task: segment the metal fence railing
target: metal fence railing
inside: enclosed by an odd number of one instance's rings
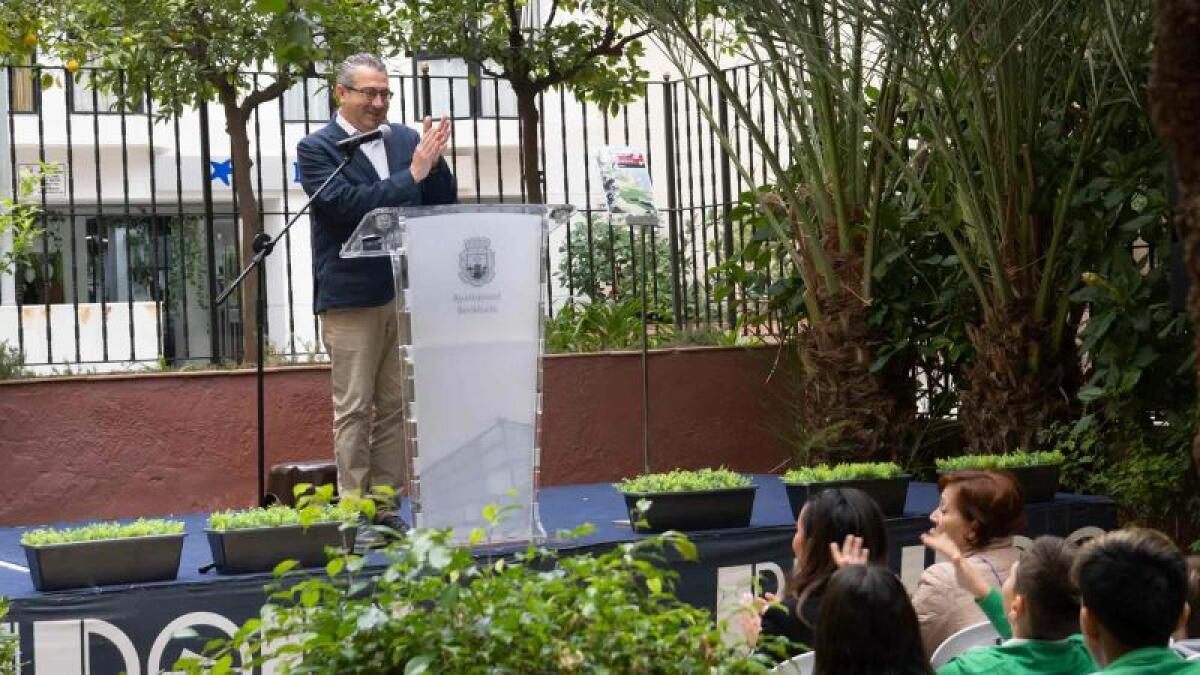
[[[0,67],[0,151],[0,192],[18,194],[22,176],[44,164],[54,171],[33,194],[45,232],[25,261],[0,276],[0,340],[22,353],[27,366],[84,369],[239,359],[245,318],[236,302],[219,308],[211,301],[240,270],[238,204],[230,183],[229,146],[219,105],[163,115],[149,93],[127,108],[88,85],[92,71],[85,68],[77,82],[60,66]],[[565,90],[548,91],[539,100],[540,178],[547,201],[577,206],[572,222],[550,235],[545,265],[552,281],[546,305],[551,315],[570,297],[619,302],[636,297],[640,260],[635,232],[608,217],[590,157],[598,145],[623,144],[646,149],[662,219],[648,237],[649,294],[656,309],[683,330],[734,327],[741,296],[716,301],[709,270],[734,254],[751,235],[725,217],[740,193],[753,187],[733,167],[715,133],[725,133],[757,183],[770,180],[745,131],[729,123],[728,105],[707,75],[687,82],[665,79],[647,83],[646,95],[610,116]],[[491,78],[392,72],[392,120],[415,123],[425,114],[453,116],[456,126],[448,158],[459,180],[459,199],[467,203],[524,201],[515,102],[505,83]],[[333,109],[324,79],[314,77],[254,112],[250,132],[254,182],[264,229],[276,233],[305,201],[296,176],[295,147],[300,139],[328,122]],[[317,322],[311,311],[311,258],[306,227],[295,228],[267,261],[267,335],[274,354],[297,360],[320,357]],[[725,77],[770,130],[779,128],[779,118],[749,69],[732,69]],[[717,129],[704,116],[705,106],[713,112]],[[60,84],[44,88],[39,84],[47,76]]]

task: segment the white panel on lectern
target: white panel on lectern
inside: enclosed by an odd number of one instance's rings
[[[416,527],[454,528],[456,540],[465,541],[473,528],[488,526],[481,514],[487,505],[515,507],[489,535],[492,542],[527,540],[542,534],[537,512],[538,445],[544,244],[549,216],[567,217],[569,208],[525,205],[460,206],[379,209],[367,215],[343,248],[342,257],[390,256],[396,274],[399,320],[410,342],[402,348],[406,381],[406,465],[410,467],[410,493]]]

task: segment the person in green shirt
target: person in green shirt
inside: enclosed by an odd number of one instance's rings
[[[1038,538],[1030,549],[1020,555],[999,591],[989,585],[966,559],[951,539],[943,534],[931,532],[921,537],[924,543],[951,561],[958,584],[972,595],[987,618],[1006,641],[998,646],[976,648],[959,655],[937,670],[938,675],[987,675],[996,674],[1085,675],[1095,672],[1097,668],[1079,633],[1079,600],[1071,576],[1075,548],[1060,538],[1048,536]]]
[[[1171,635],[1188,619],[1186,566],[1182,554],[1169,538],[1155,530],[1132,528],[1108,533],[1086,544],[1075,562],[1073,574],[1081,596],[1080,624],[1084,638],[1103,673],[1123,675],[1152,675],[1200,674],[1200,662],[1186,662],[1168,646]]]

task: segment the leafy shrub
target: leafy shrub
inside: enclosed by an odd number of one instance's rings
[[[353,520],[356,515],[353,511],[335,506],[323,505],[318,507],[299,509],[282,505],[274,505],[269,507],[217,512],[210,515],[207,528],[220,531],[265,528],[300,525],[308,526],[315,523],[346,522]]]
[[[277,655],[292,672],[357,674],[398,673],[658,673],[766,673],[765,663],[724,644],[707,611],[683,603],[672,593],[675,574],[664,566],[667,551],[689,560],[697,559],[695,546],[678,532],[620,545],[605,553],[564,556],[531,546],[507,559],[479,560],[462,547],[451,546],[447,531],[416,530],[384,551],[391,563],[381,574],[361,578],[365,558],[350,554],[330,560],[325,575],[272,586],[263,620],[251,619],[229,640],[212,642],[206,650],[212,672],[229,672],[243,647],[251,654],[255,666]],[[184,658],[174,668],[197,674],[207,667],[197,658]],[[276,569],[276,576],[287,577],[288,564]],[[587,534],[587,526],[571,534]]]
[[[24,366],[24,356],[18,347],[9,345],[6,341],[0,340],[0,380],[17,378],[22,377],[26,374]]]
[[[891,478],[901,475],[902,469],[898,464],[890,462],[878,463],[846,463],[833,465],[821,464],[809,467],[801,467],[790,470],[783,475],[782,479],[784,483],[802,484],[862,479],[880,479]]]
[[[722,467],[718,469],[707,468],[693,471],[677,469],[667,473],[647,474],[622,480],[614,485],[621,493],[659,493],[714,490],[748,487],[752,484],[749,478],[741,474]]]
[[[570,238],[559,247],[558,282],[575,293],[588,296],[593,301],[602,302],[632,295],[641,282],[642,270],[641,244],[635,230],[607,216],[592,216],[590,226],[585,220],[571,223]],[[647,236],[646,251],[651,260],[651,267],[648,271],[647,280],[651,289],[657,288],[659,296],[669,293],[671,288],[671,258],[668,238],[659,233],[653,241]]]
[[[0,675],[14,675],[18,672],[17,661],[19,644],[17,636],[4,631],[3,624],[0,624]],[[9,604],[7,599],[0,597],[0,622],[6,617],[9,610]]]
[[[937,471],[944,472],[966,470],[999,470],[1053,464],[1062,464],[1064,460],[1063,453],[1056,451],[1041,451],[1029,452],[1017,451],[1010,454],[998,455],[967,455],[955,457],[936,459]]]
[[[619,302],[583,302],[570,300],[561,307],[552,319],[547,320],[545,331],[546,350],[552,353],[571,352],[585,352],[632,349],[640,347],[642,334],[642,316],[640,300],[629,299]],[[673,326],[668,323],[662,323],[662,314],[652,311],[646,319],[652,323],[647,328],[648,347],[655,347],[672,338]]]
[[[1059,424],[1043,430],[1038,439],[1045,445],[1061,452],[1066,458],[1062,474],[1062,483],[1065,488],[1079,492],[1110,496],[1119,506],[1123,523],[1151,527],[1175,534],[1177,538],[1190,526],[1200,525],[1200,490],[1190,463],[1194,425],[1187,416],[1172,416],[1165,425],[1145,427],[1125,419],[1106,419],[1098,414],[1090,414],[1069,425]]]
[[[184,523],[180,521],[159,519],[139,519],[131,523],[103,522],[79,527],[55,529],[51,528],[42,528],[29,531],[22,535],[20,543],[31,546],[42,546],[89,541],[170,535],[184,533]]]

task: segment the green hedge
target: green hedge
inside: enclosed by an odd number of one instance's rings
[[[131,523],[105,522],[70,528],[42,528],[29,531],[22,535],[20,543],[31,546],[42,546],[90,541],[182,534],[184,530],[184,523],[180,521],[161,519],[139,519]]]
[[[809,467],[801,467],[790,470],[783,475],[782,479],[784,483],[799,484],[804,484],[861,479],[880,479],[893,478],[902,474],[902,469],[898,464],[890,462],[880,462],[878,463],[845,463],[832,465],[820,464]]]
[[[647,474],[623,480],[614,485],[621,493],[662,493],[729,489],[747,487],[752,484],[749,478],[741,474],[722,467],[718,469],[709,468],[691,471],[677,469],[667,473]]]
[[[936,460],[937,470],[943,472],[966,470],[1000,470],[1042,465],[1062,464],[1064,460],[1063,453],[1056,451],[1032,452],[1017,451],[1010,454],[998,455],[968,455],[940,459]]]

